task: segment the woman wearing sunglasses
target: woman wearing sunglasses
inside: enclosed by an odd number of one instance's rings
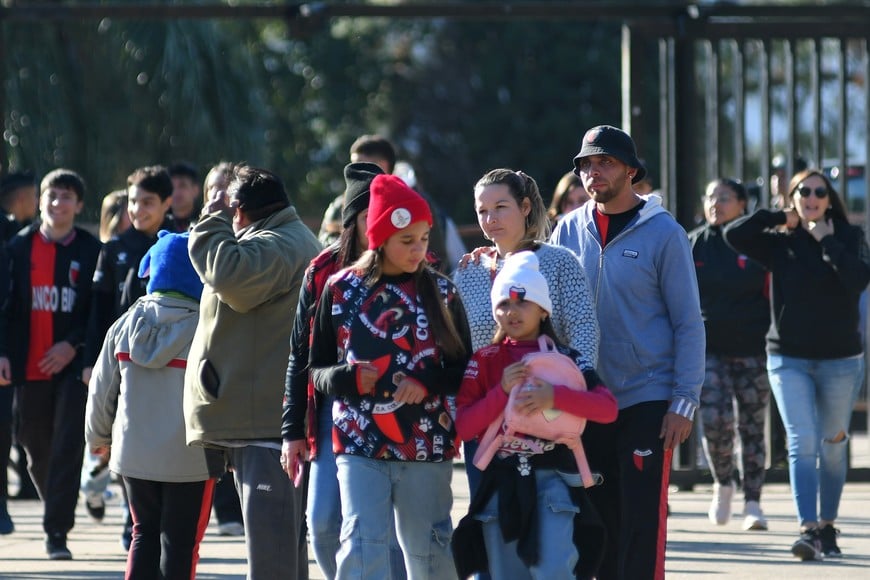
[[[795,174],[790,183],[787,210],[761,210],[733,222],[725,231],[726,239],[736,250],[763,264],[771,273],[771,325],[766,338],[768,378],[786,429],[791,487],[800,526],[800,536],[790,549],[801,561],[841,556],[836,538],[840,531],[834,527],[847,470],[847,443],[850,418],[864,375],[863,343],[859,332],[859,297],[870,281],[870,253],[861,228],[848,224],[843,203],[830,182],[820,171],[811,169]]]

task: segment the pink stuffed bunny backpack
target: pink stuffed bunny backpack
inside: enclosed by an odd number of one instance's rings
[[[482,438],[472,463],[483,471],[496,453],[501,449],[513,453],[522,447],[530,453],[544,453],[538,438],[550,441],[565,440],[577,441],[569,446],[573,451],[584,487],[592,487],[594,482],[580,438],[587,419],[554,409],[526,415],[514,411],[516,396],[521,390],[538,388],[531,383],[512,389],[504,411],[490,425]],[[587,387],[581,371],[571,358],[558,352],[552,338],[542,334],[538,339],[540,351],[526,354],[522,359],[528,366],[531,375],[553,385],[562,385],[574,390],[586,391]]]

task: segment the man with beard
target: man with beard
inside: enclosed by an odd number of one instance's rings
[[[659,195],[640,196],[632,188],[647,172],[638,158],[632,137],[616,127],[603,125],[587,130],[573,166],[593,201],[561,218],[550,240],[577,252],[595,295],[600,334],[598,371],[619,402],[619,415],[615,423],[604,425],[589,422],[583,438],[591,469],[604,475],[603,484],[587,491],[608,529],[605,555],[598,579],[664,579],[667,487],[673,449],[689,437],[704,377],[705,337],[693,260],[686,232],[662,206]]]

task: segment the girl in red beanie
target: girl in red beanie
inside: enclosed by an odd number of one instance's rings
[[[333,429],[332,440],[337,464],[343,523],[342,544],[337,563],[337,578],[357,577],[379,579],[389,576],[389,524],[394,519],[409,578],[455,578],[449,543],[452,530],[452,460],[456,455],[453,398],[457,391],[471,350],[465,312],[453,283],[427,266],[426,255],[432,216],[426,201],[394,175],[377,175],[371,182],[366,230],[368,249],[358,261],[331,278],[314,315],[310,356],[311,375],[317,390],[336,399],[332,409]]]

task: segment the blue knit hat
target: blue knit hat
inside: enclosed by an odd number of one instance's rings
[[[189,233],[172,233],[162,229],[158,234],[158,240],[148,251],[140,262],[138,274],[140,278],[149,278],[147,289],[148,293],[161,292],[177,292],[189,297],[199,300],[203,289],[203,284],[193,267],[188,252]]]

